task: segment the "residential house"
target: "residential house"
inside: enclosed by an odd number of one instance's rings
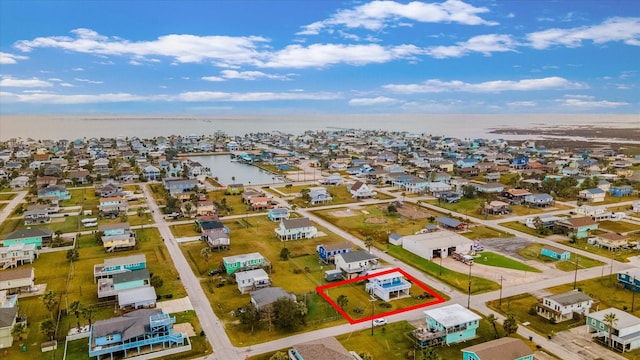
[[[15,269],[11,269],[0,271],[0,291],[5,290],[8,294],[12,294],[24,292],[30,292],[34,290],[35,273],[33,267],[22,267]]]
[[[579,217],[560,220],[555,222],[555,226],[565,230],[564,231],[570,236],[575,235],[579,239],[585,238],[589,236],[590,232],[598,229],[598,223],[590,217],[586,216],[584,217]]]
[[[138,254],[121,257],[105,258],[104,263],[94,265],[94,283],[99,279],[106,278],[112,278],[114,274],[144,269],[146,268],[146,256],[143,254]]]
[[[134,248],[136,244],[136,235],[134,231],[130,229],[129,222],[124,223],[104,224],[99,226],[99,231],[103,233],[101,239],[104,247],[107,252],[111,252],[117,250]]]
[[[332,173],[327,177],[320,180],[320,183],[326,185],[342,185],[344,182],[344,180],[339,173]]]
[[[337,340],[333,337],[329,337],[294,345],[292,349],[288,350],[289,359],[304,360],[324,360],[328,359],[335,360],[356,360],[360,357],[355,357],[352,352],[350,352]]]
[[[118,317],[97,321],[91,325],[88,342],[89,346],[88,355],[98,360],[104,357],[108,358],[144,355],[146,359],[156,358],[191,350],[191,345],[187,334],[174,332],[173,325],[176,321],[175,317],[171,317],[161,309],[141,309],[130,312]]]
[[[314,205],[320,204],[324,204],[328,203],[332,201],[332,196],[328,192],[326,188],[322,187],[313,187],[309,189],[309,198],[310,196],[309,204]]]
[[[612,344],[614,349],[620,352],[628,352],[636,349],[640,347],[640,318],[634,316],[625,311],[620,310],[616,308],[610,308],[589,314],[588,313],[586,321],[587,329],[592,338],[608,346]],[[609,331],[609,323],[605,320],[608,314],[613,314],[616,320],[612,325],[611,331]],[[611,342],[609,338],[611,332]]]
[[[357,251],[352,251],[335,255],[335,259],[336,269],[342,270],[343,278],[349,280],[364,275],[367,271],[372,270],[378,265],[378,258],[370,253],[359,250]]]
[[[117,293],[118,306],[120,310],[133,310],[145,308],[153,308],[156,306],[157,296],[154,286],[141,286],[143,287],[138,287],[120,290]]]
[[[225,194],[230,195],[239,195],[243,193],[245,189],[243,184],[228,184],[225,190]]]
[[[267,197],[263,196],[255,196],[253,197],[252,197],[248,200],[249,206],[253,211],[260,210],[268,209],[272,208],[271,199]]]
[[[335,263],[335,255],[350,252],[352,248],[352,244],[348,242],[344,243],[338,243],[323,245],[325,244],[318,245],[316,249],[320,259],[323,263],[327,264],[331,264]]]
[[[623,285],[626,289],[630,289],[636,292],[640,292],[640,268],[631,268],[626,270],[622,271],[617,274],[617,279],[619,284]]]
[[[440,227],[450,230],[461,231],[465,229],[466,228],[466,224],[456,219],[445,217],[438,217],[437,220],[436,220]]]
[[[122,185],[118,182],[113,180],[107,180],[100,184],[95,186],[94,188],[97,196],[102,197],[110,197],[114,196],[121,195],[123,189]]]
[[[281,299],[290,299],[293,301],[297,301],[295,294],[289,293],[285,291],[279,287],[267,287],[265,288],[259,289],[250,293],[251,302],[258,310],[262,311],[275,302]]]
[[[269,220],[275,222],[275,221],[279,221],[289,219],[290,215],[289,209],[285,208],[274,208],[268,210],[268,216]]]
[[[504,190],[504,185],[500,183],[486,183],[482,184],[478,183],[476,183],[472,185],[474,185],[476,189],[479,193],[502,193]]]
[[[282,241],[295,240],[309,238],[315,238],[317,235],[317,228],[313,226],[309,218],[297,218],[293,219],[285,219],[281,220],[280,225],[275,230],[276,236]]]
[[[519,154],[512,159],[511,166],[512,167],[516,169],[522,169],[526,167],[529,162],[529,157],[525,155]]]
[[[441,230],[436,231],[421,233],[413,235],[404,236],[398,241],[404,249],[427,260],[431,260],[435,258],[445,258],[452,255],[457,252],[465,254],[470,252],[474,243],[467,238],[452,231]]]
[[[48,209],[35,209],[26,211],[23,215],[24,222],[25,226],[42,224],[47,224],[51,222],[51,218]]]
[[[579,193],[578,198],[584,201],[591,203],[599,202],[603,202],[605,199],[606,192],[603,190],[599,188],[593,188],[591,189],[586,189],[579,191]]]
[[[90,181],[89,176],[90,176],[90,172],[88,170],[80,169],[79,170],[73,171],[69,173],[69,179],[70,179],[74,182],[80,184],[85,184],[89,182]]]
[[[12,189],[22,189],[28,186],[29,181],[29,177],[27,176],[18,176],[11,180],[10,185]]]
[[[536,310],[538,315],[555,323],[571,320],[577,316],[584,316],[588,314],[593,303],[592,298],[580,291],[573,290],[571,291],[542,297],[538,299]]]
[[[67,191],[66,187],[61,185],[54,185],[52,186],[50,185],[38,191],[38,198],[49,198],[53,197],[58,199],[60,201],[64,200],[68,200],[72,197],[69,191]]]
[[[18,295],[7,295],[7,291],[0,291],[0,348],[10,348],[13,344],[12,328],[20,321],[26,327],[26,318],[19,318],[18,313]]]
[[[370,198],[375,196],[375,192],[373,192],[371,188],[368,185],[361,181],[357,181],[349,187],[349,191],[354,199]]]
[[[156,167],[152,165],[147,165],[143,170],[143,177],[147,180],[152,180],[150,181],[159,180],[161,176],[161,170]]]
[[[541,249],[541,255],[546,256],[552,258],[556,260],[569,260],[571,255],[569,251],[568,250],[560,249],[560,248],[549,245],[544,245]]]
[[[632,204],[632,210],[635,214],[636,213],[640,212],[640,200],[638,201],[633,201]]]
[[[410,296],[410,289],[412,285],[411,282],[407,281],[401,273],[397,271],[394,272],[381,274],[367,279],[366,290],[371,296],[375,296],[387,302],[396,299],[398,299]],[[367,275],[382,273],[387,271],[390,269],[376,269],[368,272]]]
[[[13,245],[0,247],[0,268],[4,269],[16,267],[19,265],[23,265],[26,263],[32,263],[38,257],[39,253],[38,249],[35,244],[31,243],[32,244],[15,244]]]
[[[104,197],[99,199],[99,204],[98,208],[99,210],[100,216],[105,217],[109,216],[113,218],[118,216],[121,213],[126,213],[129,208],[128,200],[123,196],[115,196],[111,197]]]
[[[150,282],[150,273],[147,268],[125,272],[116,273],[110,278],[102,278],[97,281],[98,286],[98,298],[103,298],[117,295],[119,291],[138,287],[149,286]]]
[[[551,195],[543,193],[539,193],[541,194],[537,194],[525,195],[524,200],[525,204],[531,207],[545,207],[553,205],[554,201],[553,197]]]
[[[633,193],[633,187],[629,185],[622,185],[620,186],[611,186],[610,190],[610,194],[615,197],[631,196]]]
[[[255,253],[242,254],[231,256],[223,257],[223,265],[225,269],[226,273],[230,275],[237,271],[244,271],[269,266],[269,262],[258,252],[253,252]]]
[[[534,360],[533,350],[521,339],[509,337],[505,337],[494,340],[485,342],[469,347],[462,349],[463,356],[462,360]]]
[[[589,216],[596,221],[607,220],[611,219],[613,213],[608,210],[606,206],[598,206],[582,205],[575,209],[575,213],[579,215]]]
[[[191,191],[199,184],[198,180],[186,179],[164,179],[163,184],[166,190],[173,196],[182,193],[186,192]]]
[[[57,183],[57,178],[52,176],[43,176],[41,177],[37,177],[36,182],[36,186],[39,188],[46,187],[52,185],[56,185]]]
[[[196,221],[196,225],[200,231],[201,235],[201,240],[206,241],[211,248],[228,249],[230,245],[230,229],[220,221],[217,216],[201,216]]]
[[[507,190],[502,193],[502,197],[508,199],[511,204],[519,205],[525,202],[525,198],[528,196],[532,195],[530,192],[524,189],[510,189],[508,190]]]
[[[489,215],[502,215],[509,214],[511,211],[510,205],[505,202],[495,200],[485,204],[481,210],[484,214]]]
[[[448,345],[476,338],[476,331],[479,326],[480,316],[458,304],[451,305],[424,311],[426,318],[426,324],[425,328],[419,328],[414,331],[414,336],[419,346],[423,348],[431,346]]]
[[[196,204],[196,214],[197,216],[201,216],[212,215],[216,213],[216,207],[213,201],[207,200],[203,200],[205,201],[198,201]]]
[[[241,294],[245,294],[251,291],[254,291],[261,288],[271,286],[271,281],[268,275],[265,270],[261,269],[254,269],[252,270],[235,272],[235,279],[239,290]]]
[[[612,251],[616,251],[625,248],[627,248],[628,244],[628,237],[620,234],[607,232],[605,233],[599,234],[595,236],[595,244],[600,247],[606,248],[608,250]]]
[[[27,228],[23,229],[19,229],[6,235],[3,240],[0,241],[0,244],[5,247],[17,244],[34,244],[37,248],[41,248],[44,242],[51,242],[53,233],[50,230],[42,228]]]

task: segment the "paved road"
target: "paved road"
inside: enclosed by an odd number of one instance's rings
[[[0,212],[0,224],[4,222],[11,214],[16,207],[23,201],[27,194],[27,192],[25,191],[18,191],[20,192],[16,192],[16,196],[11,200],[6,205]]]

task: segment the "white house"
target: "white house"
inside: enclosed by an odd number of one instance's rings
[[[574,290],[568,292],[546,296],[539,299],[536,308],[538,315],[539,315],[547,319],[554,319],[555,322],[560,322],[570,320],[574,318],[574,314],[584,315],[588,314],[593,303],[592,298],[585,294],[579,291]]]
[[[336,269],[341,270],[344,278],[347,279],[351,279],[362,275],[369,270],[373,270],[378,263],[378,258],[375,256],[364,251],[352,251],[346,253],[336,254],[335,259]]]
[[[409,281],[406,280],[400,272],[396,271],[394,272],[388,273],[372,277],[368,279],[368,283],[366,285],[366,289],[369,294],[376,296],[384,301],[388,301],[410,296],[410,289],[412,285]],[[367,275],[379,273],[389,270],[390,269],[377,269],[368,272]]]
[[[620,352],[626,352],[634,350],[640,347],[640,319],[624,311],[614,308],[611,308],[588,314],[586,322],[588,331],[594,339],[609,345],[609,324],[605,321],[605,317],[609,314],[615,315],[616,320],[612,327],[611,335],[613,347]]]
[[[235,279],[237,283],[238,289],[240,293],[245,294],[263,287],[267,287],[271,285],[271,281],[268,275],[265,270],[261,269],[254,269],[254,270],[235,272]]]
[[[429,260],[440,257],[444,258],[451,255],[455,252],[466,253],[471,251],[474,242],[463,236],[453,232],[445,230],[438,230],[440,231],[429,232],[421,234],[411,235],[402,237],[401,242],[404,249],[425,259]]]
[[[281,220],[279,227],[274,230],[278,238],[283,241],[302,239],[309,238],[313,238],[317,236],[317,228],[313,226],[309,218],[297,218],[293,219],[285,219]]]
[[[354,199],[369,198],[370,198],[376,195],[375,194],[368,185],[361,181],[356,182],[350,186],[349,191]]]
[[[605,199],[606,192],[603,190],[599,188],[593,188],[591,189],[585,189],[580,191],[578,197],[583,200],[587,202],[593,203],[594,202],[603,202]]]

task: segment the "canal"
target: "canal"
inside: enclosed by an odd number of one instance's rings
[[[282,183],[283,179],[279,175],[275,175],[251,165],[240,162],[231,162],[231,155],[213,155],[209,156],[198,156],[188,157],[193,161],[200,162],[202,165],[211,169],[211,177],[218,178],[218,182],[226,185],[234,183],[241,183],[245,185],[254,185],[265,184]]]

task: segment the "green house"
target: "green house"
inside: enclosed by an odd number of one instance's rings
[[[227,274],[232,274],[237,271],[241,271],[253,269],[258,268],[264,266],[268,264],[264,257],[260,253],[256,252],[255,253],[243,254],[233,256],[225,257],[223,259],[223,263]]]
[[[19,229],[5,236],[4,240],[0,240],[0,244],[5,247],[17,244],[35,244],[37,248],[41,248],[44,240],[50,241],[53,235],[51,231],[47,229],[35,228],[28,228],[26,229]]]

